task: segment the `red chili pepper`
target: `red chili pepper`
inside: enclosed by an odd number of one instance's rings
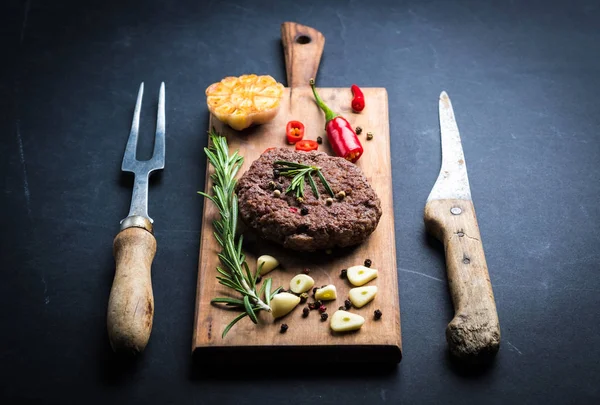
[[[303,151],[308,151],[317,150],[318,148],[318,144],[316,141],[310,140],[302,140],[304,141],[297,142],[295,148],[296,150]]]
[[[315,87],[315,82],[311,78],[310,83],[315,99],[320,108],[324,111],[326,119],[326,125],[325,127],[328,139],[336,155],[344,158],[354,163],[360,158],[363,152],[363,148],[354,130],[350,124],[346,119],[332,111],[322,100],[317,93]]]
[[[293,144],[303,139],[305,128],[303,123],[298,121],[288,121],[286,128],[286,135],[288,143]]]
[[[361,89],[355,84],[351,85],[351,90],[353,94],[352,107],[353,111],[358,113],[362,111],[363,110],[365,106],[365,102],[363,93]]]

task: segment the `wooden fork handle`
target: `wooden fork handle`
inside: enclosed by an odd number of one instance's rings
[[[435,200],[427,203],[425,209],[425,222],[428,229],[434,236],[444,243],[449,287],[453,302],[455,315],[445,331],[451,353],[460,358],[473,361],[484,360],[492,356],[498,351],[500,342],[500,330],[497,312],[476,216],[472,200]]]
[[[325,38],[322,33],[313,28],[292,22],[286,22],[281,25],[281,37],[284,50],[287,79],[287,85],[291,88],[309,86],[309,80],[316,77],[325,42]]]
[[[107,324],[110,343],[115,352],[127,352],[135,354],[142,352],[148,343],[153,323],[154,303],[151,279],[151,265],[156,252],[156,241],[152,233],[143,228],[133,227],[123,230],[114,238],[113,249],[116,265],[116,270],[110,294],[107,318]]]

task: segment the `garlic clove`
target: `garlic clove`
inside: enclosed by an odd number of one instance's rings
[[[294,294],[288,293],[279,293],[274,296],[270,301],[271,313],[274,318],[278,318],[283,316],[287,314],[293,310],[300,302],[300,298]]]
[[[261,255],[257,260],[257,270],[260,269],[260,273],[258,273],[262,276],[270,272],[279,266],[279,261],[272,256],[268,255]],[[260,267],[261,263],[263,263],[261,269]]]
[[[290,290],[296,294],[300,294],[305,292],[309,290],[314,286],[314,282],[313,278],[305,274],[297,274],[290,282]]]
[[[362,307],[374,299],[378,291],[377,286],[365,286],[363,287],[354,288],[349,291],[349,298],[352,303],[354,307],[358,308]]]
[[[330,327],[333,331],[340,332],[351,331],[360,329],[364,323],[365,319],[361,316],[356,314],[341,310],[338,310],[332,315],[330,323]]]
[[[347,269],[347,277],[351,284],[355,286],[361,286],[378,277],[378,270],[363,266],[362,264],[357,266],[353,266]]]
[[[318,289],[315,293],[315,299],[318,300],[335,300],[337,297],[336,287],[333,285],[328,285],[326,286]]]

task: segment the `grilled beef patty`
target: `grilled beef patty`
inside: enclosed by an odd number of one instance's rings
[[[382,214],[380,201],[360,169],[356,165],[338,157],[332,157],[318,151],[298,152],[289,149],[275,148],[262,154],[241,178],[236,187],[239,203],[239,213],[244,222],[262,237],[291,249],[301,251],[312,251],[337,247],[345,247],[361,243],[374,231]],[[274,162],[280,160],[318,166],[335,194],[343,190],[347,196],[341,199],[330,196],[317,176],[313,177],[320,195],[318,199],[314,196],[309,184],[305,184],[303,202],[298,202],[293,193],[285,194],[292,178],[274,175]],[[274,196],[274,188],[282,190],[279,198]],[[333,203],[329,206],[325,201],[332,197]]]

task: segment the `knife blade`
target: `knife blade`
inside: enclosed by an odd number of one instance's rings
[[[439,115],[442,151],[442,165],[437,179],[428,197],[424,212],[424,219],[427,230],[444,244],[448,282],[455,313],[453,318],[446,328],[446,337],[451,353],[458,358],[471,362],[485,361],[493,357],[498,351],[500,342],[500,330],[497,312],[474,206],[472,200],[465,159],[458,128],[450,99],[444,90],[439,97]]]

